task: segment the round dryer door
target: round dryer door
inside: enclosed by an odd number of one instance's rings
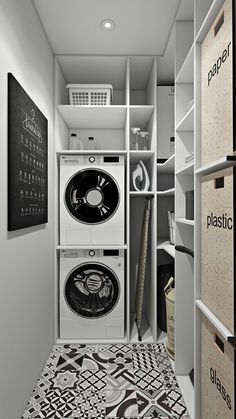
[[[73,217],[82,223],[93,224],[103,223],[113,216],[117,209],[119,204],[119,192],[118,187],[114,179],[109,174],[104,171],[95,169],[89,169],[87,170],[83,170],[75,174],[70,180],[67,185],[65,193],[65,200],[68,210]]]
[[[118,302],[119,296],[119,286],[118,279],[112,270],[104,265],[97,263],[86,263],[79,266],[71,272],[66,282],[65,289],[65,294],[66,302],[73,311],[80,316],[88,318],[97,318],[106,315],[112,311]]]

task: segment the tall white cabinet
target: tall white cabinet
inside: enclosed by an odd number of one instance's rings
[[[146,198],[151,196],[152,202],[152,208],[150,224],[150,236],[148,252],[148,269],[145,290],[145,296],[143,318],[143,329],[142,333],[144,342],[156,342],[157,338],[156,303],[156,181],[156,82],[157,76],[156,59],[152,57],[127,58],[115,57],[57,56],[55,60],[55,133],[56,152],[55,163],[55,174],[58,180],[59,172],[58,164],[60,155],[84,153],[123,154],[125,158],[126,178],[126,185],[125,196],[126,200],[125,211],[126,215],[125,234],[126,268],[126,308],[125,313],[126,333],[123,342],[134,342],[138,341],[137,329],[134,321],[135,303],[136,279],[142,221]],[[68,100],[68,93],[66,87],[67,83],[109,83],[113,85],[113,100],[111,105],[102,107],[82,106],[70,106]],[[57,299],[58,291],[58,257],[60,249],[71,248],[66,246],[60,246],[58,214],[56,210],[55,227],[55,251],[57,256],[55,266],[55,340],[61,343]],[[139,160],[143,161],[147,169],[150,179],[150,189],[146,192],[135,192],[131,179],[131,175]],[[149,132],[149,139],[148,150],[132,150],[130,127],[139,127]],[[68,144],[69,136],[72,131],[77,133],[84,144],[84,151],[79,151],[68,150]],[[87,137],[94,136],[96,143],[96,151],[86,151]],[[55,189],[56,207],[58,207],[58,193]]]

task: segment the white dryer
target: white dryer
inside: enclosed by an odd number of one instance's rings
[[[90,154],[86,155],[64,155],[60,157],[60,243],[66,245],[124,245],[124,231],[125,209],[124,198],[125,192],[124,156],[120,155],[103,155]]]
[[[60,250],[60,339],[100,339],[123,338],[124,336],[124,269],[125,264],[124,257],[124,250],[73,250]]]

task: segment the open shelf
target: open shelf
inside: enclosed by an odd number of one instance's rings
[[[190,49],[182,66],[176,78],[176,83],[193,83],[194,79],[194,43],[193,43]]]
[[[127,77],[126,79],[127,61],[127,57],[86,55],[60,55],[56,55],[64,78],[65,84],[111,84],[113,87],[112,105],[124,105],[126,101]],[[66,94],[64,100],[69,96],[66,88],[65,87]]]
[[[157,163],[157,173],[160,174],[174,174],[175,160],[175,154],[173,154],[163,163]]]
[[[97,154],[101,155],[102,154],[111,155],[115,155],[119,154],[121,155],[125,155],[128,153],[124,150],[99,150],[95,149],[97,150],[63,150],[57,151],[57,154],[60,155],[71,155],[90,154],[94,155]]]
[[[190,163],[185,165],[180,169],[176,171],[176,175],[193,175],[194,173],[194,161],[193,161]]]
[[[154,196],[155,193],[152,191],[131,191],[128,193],[132,196],[137,197],[153,196],[152,195]]]
[[[174,195],[175,191],[175,188],[171,188],[172,189],[162,190],[164,191],[159,191],[155,192],[157,193],[157,196],[167,196]]]
[[[194,226],[194,220],[189,220],[185,218],[176,218],[176,222],[182,224],[188,225],[190,226]]]
[[[193,131],[194,129],[194,103],[191,108],[189,110],[184,116],[177,126],[176,129],[176,131]]]
[[[224,338],[225,340],[231,342],[232,344],[236,344],[236,336],[233,336],[231,332],[225,327],[211,311],[200,299],[197,299],[195,302],[196,305],[200,310],[208,319],[217,329],[221,334]]]
[[[156,82],[156,71],[155,60],[151,57],[142,57],[134,56],[129,58],[130,78],[130,105],[153,105],[155,102],[153,93]]]
[[[157,250],[163,250],[167,253],[174,258],[175,258],[175,246],[171,244],[170,243],[167,239],[159,239],[157,242]]]
[[[113,246],[109,245],[96,245],[90,244],[92,245],[57,245],[56,248],[58,250],[62,250],[79,249],[77,250],[84,249],[103,249],[105,250],[116,249],[118,250],[127,249],[127,245],[117,245]]]
[[[131,151],[130,152],[130,158],[131,164],[136,165],[141,159],[144,163],[151,159],[154,155],[154,152],[147,150],[148,151],[144,150],[133,150]]]
[[[131,106],[130,107],[130,125],[131,127],[135,127],[146,128],[147,127],[152,116],[154,110],[154,106],[150,105],[133,105]]]
[[[84,106],[62,105],[58,105],[57,108],[68,128],[74,129],[76,128],[87,129],[85,128],[110,129],[124,129],[126,121],[127,107],[118,105],[116,106]]]
[[[224,169],[228,167],[236,164],[236,156],[235,156],[231,155],[233,156],[226,156],[222,157],[222,158],[196,169],[195,173],[197,174],[201,174],[205,175]]]

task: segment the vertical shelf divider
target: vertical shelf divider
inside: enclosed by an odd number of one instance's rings
[[[130,188],[130,151],[129,153],[130,147],[130,60],[131,59],[127,58],[126,69],[126,86],[125,97],[126,97],[125,101],[127,108],[125,130],[125,143],[127,152],[126,159],[127,159],[126,164],[126,242],[127,246],[126,257],[126,326],[127,342],[129,342],[131,338],[130,321],[130,198],[129,194]]]
[[[152,264],[151,268],[152,284],[152,304],[150,316],[152,320],[152,330],[154,341],[155,343],[157,340],[157,283],[156,279],[157,273],[157,250],[156,252],[157,244],[157,195],[155,192],[153,199],[152,211],[151,218],[151,258]],[[156,94],[157,89],[156,85],[157,75],[157,61],[155,57],[151,74],[152,89],[152,94],[153,96],[152,101],[154,106],[153,121],[153,126],[152,139],[155,140],[153,145],[153,140],[151,146],[151,147],[154,152],[153,158],[152,179],[153,190],[156,191],[157,189],[157,167],[156,163],[157,159],[157,92]]]
[[[201,232],[199,227],[201,224],[201,193],[200,186],[201,188],[200,176],[194,172],[194,213],[195,217],[194,236],[194,249],[195,253],[194,266],[194,297],[195,301],[200,298],[201,267]],[[194,125],[195,128],[194,135],[195,165],[195,169],[200,166],[201,146],[201,66],[201,45],[195,42],[194,61],[194,91],[195,102]],[[201,415],[201,362],[201,316],[196,304],[194,307],[194,364],[195,378],[194,376],[195,384],[195,418],[198,419]]]

